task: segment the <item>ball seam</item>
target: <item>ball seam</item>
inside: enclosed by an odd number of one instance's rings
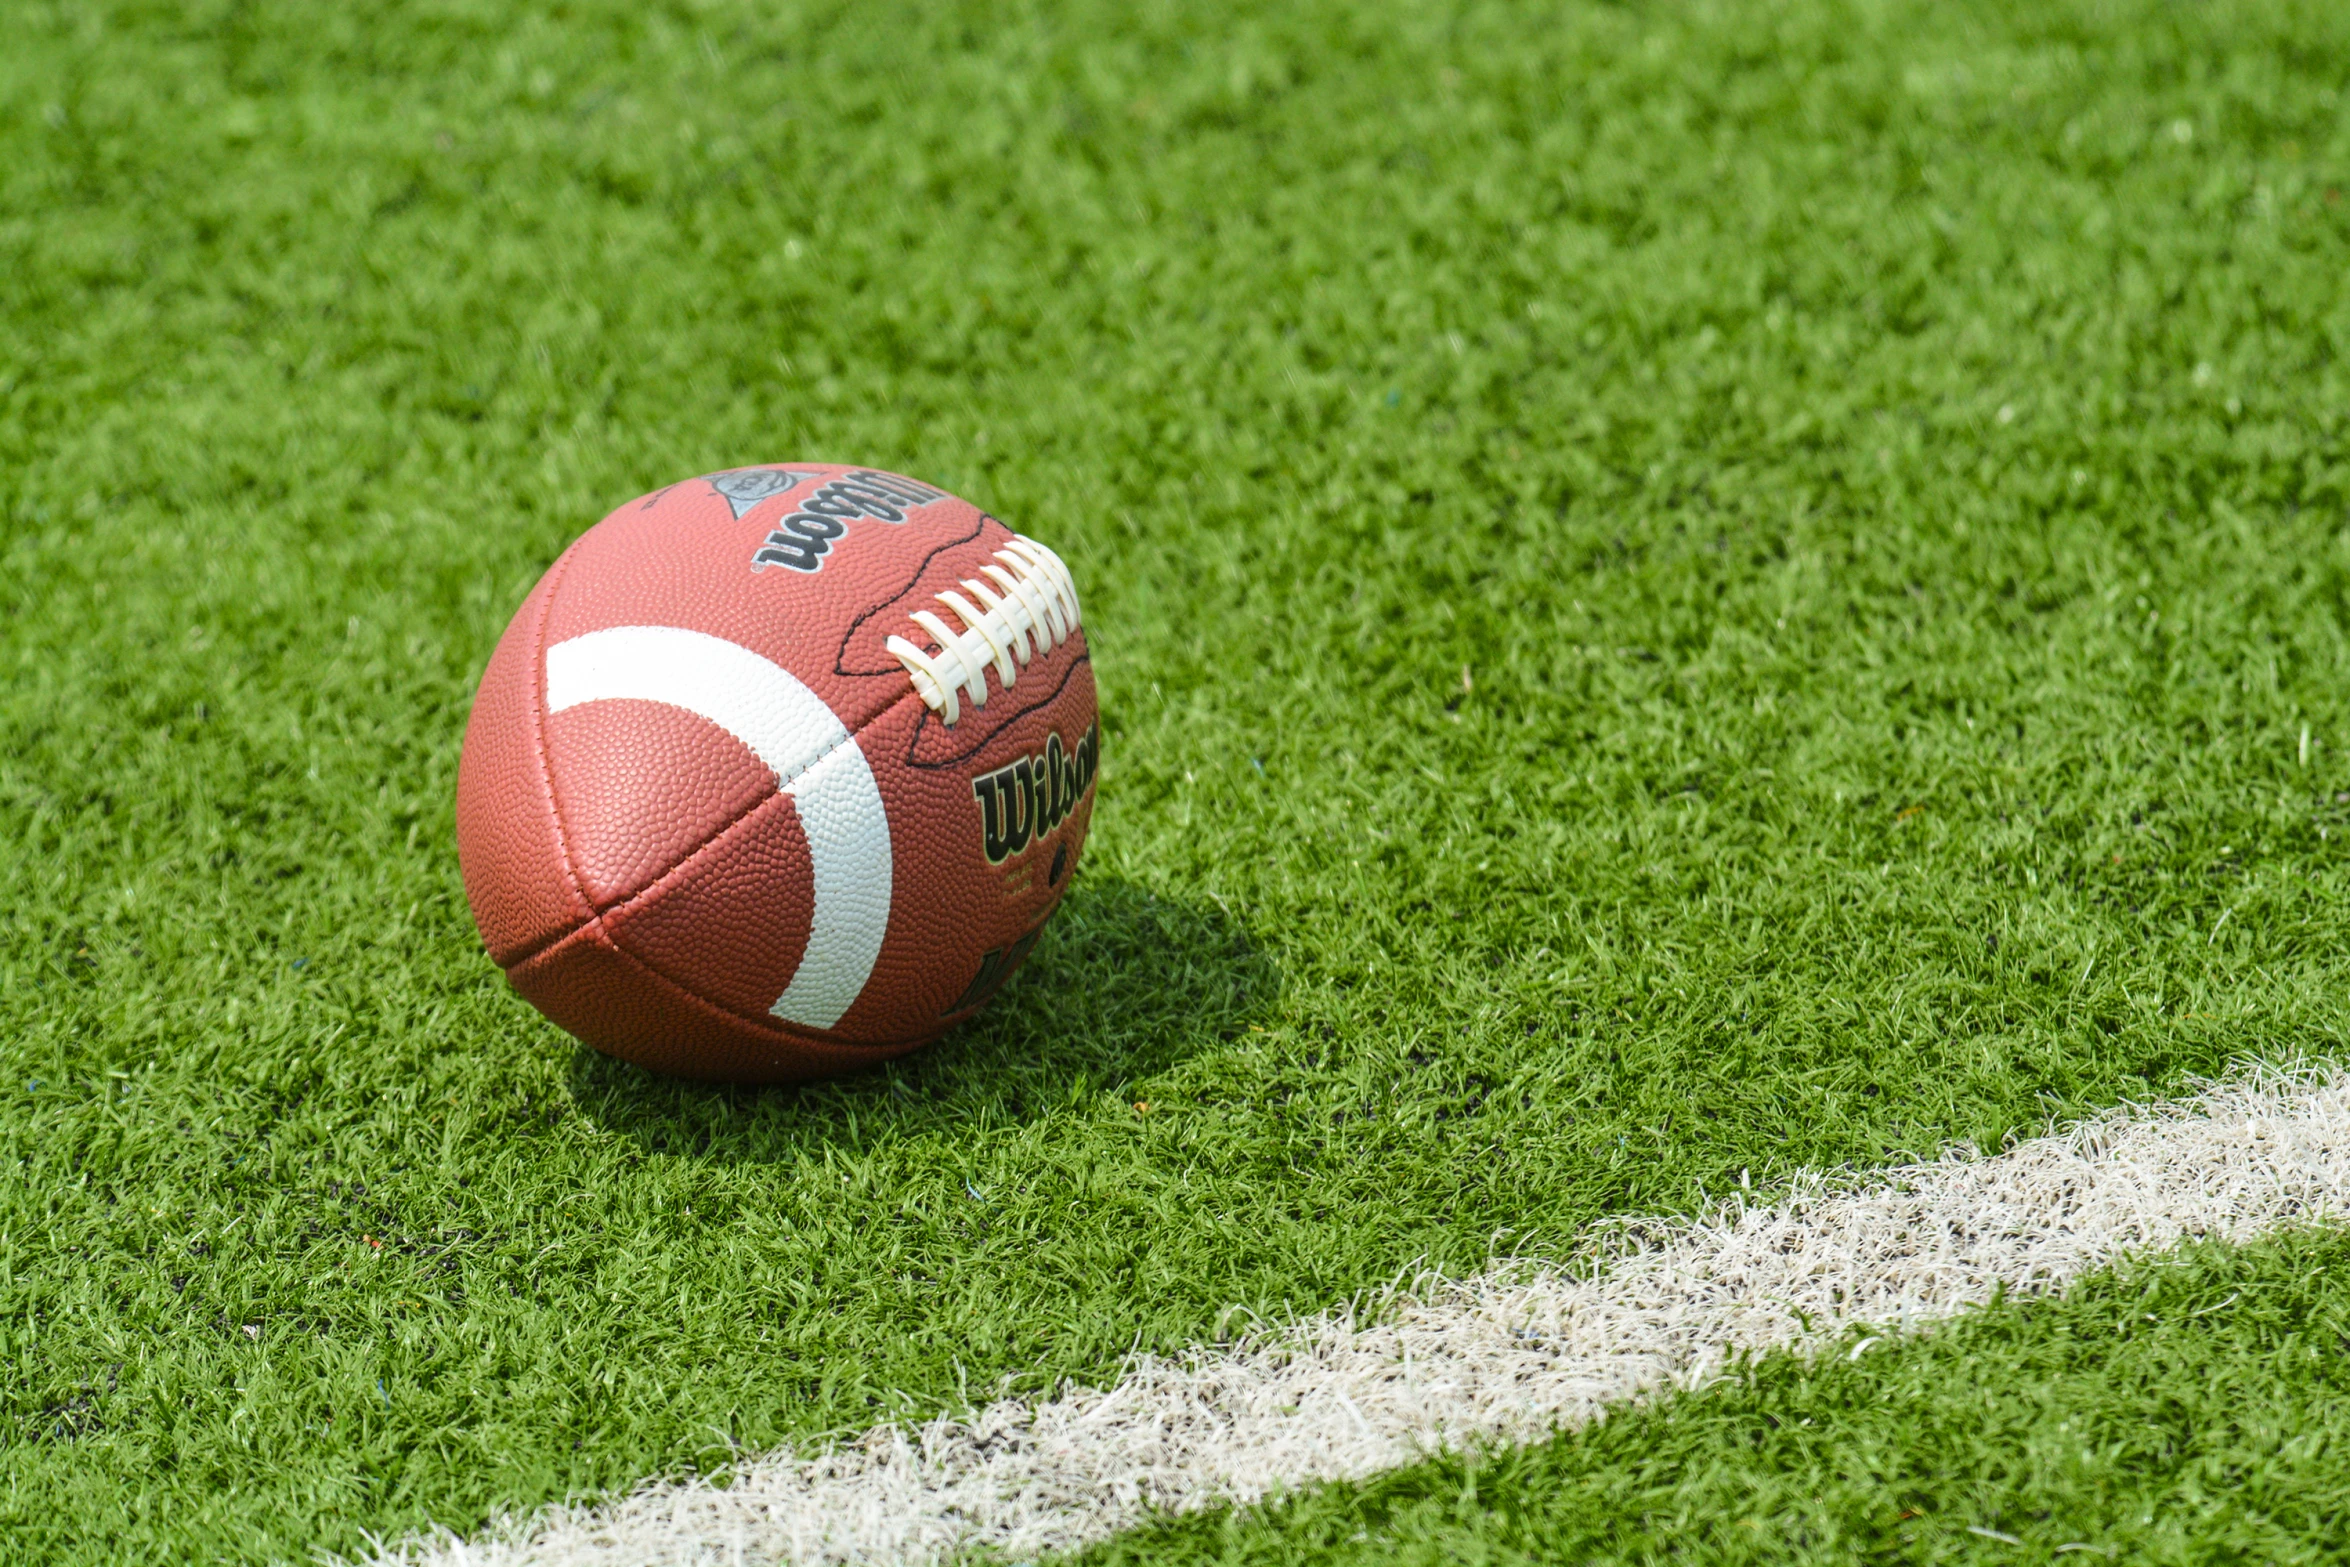
[[[564,940],[592,939],[655,984],[717,1020],[744,1026],[753,1036],[778,1042],[809,1044],[856,1053],[908,1050],[928,1040],[895,1040],[866,1044],[765,1017],[750,1018],[682,983],[620,943],[599,919],[575,928]]]

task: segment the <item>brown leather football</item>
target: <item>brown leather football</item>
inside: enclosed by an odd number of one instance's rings
[[[667,1073],[748,1083],[831,1075],[913,1049],[975,1012],[1021,963],[1067,887],[1088,830],[1099,747],[1095,688],[1072,579],[1058,557],[962,500],[897,474],[827,464],[743,468],[679,483],[621,506],[574,543],[523,602],[489,661],[471,714],[457,780],[457,838],[469,903],[486,947],[517,990],[556,1023],[599,1050]]]

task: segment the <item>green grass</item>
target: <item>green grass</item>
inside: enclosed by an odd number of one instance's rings
[[[1996,1306],[1894,1347],[1857,1333],[1815,1359],[1770,1355],[1705,1391],[1629,1412],[1548,1444],[1447,1457],[1350,1485],[1305,1492],[1257,1512],[1207,1514],[1136,1531],[1082,1557],[1089,1564],[1421,1563],[1460,1567],[1529,1563],[2133,1562],[2341,1562],[2350,1548],[2350,1240],[2335,1232],[2303,1232],[2241,1250],[2210,1243],[2091,1277],[2058,1302]]]
[[[1077,1374],[1436,1266],[1556,1245],[1610,1211],[1690,1208],[1737,1179],[1997,1138],[2259,1056],[2338,1049],[2350,788],[2349,14],[2316,0],[1339,7],[570,5],[541,16],[451,0],[393,7],[9,5],[0,31],[0,1262],[0,1559],[274,1559],[730,1460],[735,1452]],[[753,1095],[682,1087],[585,1055],[509,994],[478,951],[458,883],[448,801],[470,687],[509,611],[561,546],[614,502],[687,473],[795,456],[876,462],[954,486],[1061,550],[1080,577],[1104,700],[1105,754],[1092,853],[1048,942],[987,1018],[914,1060],[837,1086]]]

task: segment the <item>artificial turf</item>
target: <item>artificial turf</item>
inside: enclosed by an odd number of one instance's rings
[[[0,1558],[292,1560],[433,1520],[447,1525],[1069,1374],[1500,1249],[1549,1249],[1610,1211],[1690,1208],[1735,1180],[1997,1138],[2257,1056],[2331,1054],[2350,1022],[2339,977],[2350,800],[2350,461],[2344,454],[2350,16],[2314,0],[1339,7],[565,5],[448,4],[11,5],[0,55],[0,1158]],[[1104,772],[1090,856],[1048,941],[985,1019],[916,1059],[836,1086],[755,1094],[680,1087],[581,1052],[508,993],[477,949],[457,879],[448,799],[470,686],[513,605],[563,544],[614,502],[695,471],[785,458],[870,461],[955,487],[1056,547],[1077,571],[1104,701]]]
[[[1306,1491],[1265,1509],[1194,1516],[1131,1532],[1079,1558],[1093,1567],[1358,1563],[1504,1567],[1508,1564],[2014,1562],[2066,1561],[2322,1563],[2350,1553],[2350,1238],[2326,1229],[2294,1233],[2244,1249],[2208,1242],[2092,1276],[2058,1301],[1998,1305],[1906,1343],[1859,1331],[1810,1353],[1765,1356],[1701,1392],[1620,1414],[1544,1445],[1453,1454],[1352,1485]]]

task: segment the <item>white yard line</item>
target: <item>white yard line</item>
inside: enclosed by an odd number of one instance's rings
[[[1303,1482],[1361,1476],[1466,1438],[1534,1439],[1645,1393],[1705,1383],[1735,1351],[1774,1348],[1857,1324],[1914,1325],[2008,1294],[2047,1292],[2119,1256],[2197,1234],[2242,1239],[2279,1223],[2350,1212],[2350,1075],[2265,1075],[2175,1104],[2124,1111],[1988,1158],[1959,1155],[1886,1173],[1863,1189],[1805,1180],[1764,1208],[1735,1204],[1701,1220],[1613,1225],[1581,1267],[1504,1264],[1466,1281],[1427,1280],[1373,1312],[1338,1311],[1237,1347],[1134,1360],[1112,1389],[1073,1388],[1048,1401],[1001,1400],[967,1419],[877,1428],[855,1443],[810,1458],[781,1454],[740,1467],[730,1485],[664,1483],[600,1506],[550,1510],[465,1539],[410,1540],[376,1559],[434,1567],[615,1564],[920,1563],[984,1545],[1017,1557],[1087,1544],[1165,1511],[1247,1500]]]

